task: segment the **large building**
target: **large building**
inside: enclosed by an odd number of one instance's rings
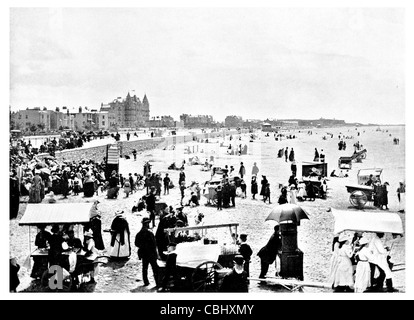
[[[131,128],[135,129],[140,127],[144,127],[148,125],[149,117],[149,104],[147,96],[145,94],[142,103],[136,95],[132,95],[128,92],[126,98],[119,97],[111,102],[105,105],[101,104],[101,111],[108,112],[109,119],[109,127],[112,129],[127,128]]]
[[[211,115],[197,115],[195,116],[187,114],[184,114],[180,115],[180,121],[182,121],[184,125],[184,127],[189,128],[198,128],[211,127],[216,125]]]
[[[48,131],[49,130],[57,129],[56,118],[55,118],[52,110],[48,110],[45,108],[36,107],[32,109],[27,108],[26,110],[20,110],[11,114],[11,119],[13,120],[15,128],[25,131],[31,130],[32,127],[36,128],[36,130]]]
[[[176,127],[176,121],[174,121],[173,117],[169,116],[158,116],[156,117],[151,117],[153,118],[149,120],[149,126],[152,127]]]

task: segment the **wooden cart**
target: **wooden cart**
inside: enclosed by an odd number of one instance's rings
[[[224,276],[230,271],[233,266],[234,255],[238,254],[238,248],[235,243],[225,244],[214,240],[210,240],[205,237],[198,241],[178,243],[176,248],[177,258],[177,273],[170,283],[171,290],[183,292],[215,292],[219,290]],[[208,225],[178,228],[169,228],[164,231],[169,234],[170,239],[174,239],[176,233],[181,232],[203,232],[210,229],[228,228],[230,233],[237,240],[237,231],[238,223]],[[160,276],[162,276],[165,266],[162,261],[157,261],[160,268]]]
[[[362,159],[365,159],[366,157],[367,150],[365,149],[362,150],[357,152],[355,152],[352,156],[348,157],[340,157],[338,160],[338,168],[341,169],[345,169],[349,170],[352,169],[352,163],[353,161],[358,162],[362,162]]]
[[[374,189],[373,185],[366,186],[368,185],[364,184],[370,179],[368,178],[372,175],[373,180],[381,182],[382,169],[378,168],[372,169],[360,169],[357,174],[358,184],[356,185],[346,185],[347,191],[350,195],[349,200],[352,205],[360,209],[361,209],[365,206],[367,202],[374,202]]]

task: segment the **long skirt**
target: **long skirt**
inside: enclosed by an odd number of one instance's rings
[[[355,292],[360,293],[364,292],[367,288],[371,286],[371,274],[370,265],[368,261],[359,261],[356,268],[355,279]]]
[[[351,260],[349,258],[339,255],[335,258],[337,259],[333,261],[333,266],[331,272],[330,279],[330,283],[332,283],[333,287],[342,286],[347,286],[352,287],[354,286],[353,273],[353,268]]]
[[[120,234],[116,234],[116,239],[114,245],[110,247],[110,254],[111,258],[120,259],[128,259],[131,254],[130,240],[127,231],[124,231],[124,243],[122,246],[120,243]]]

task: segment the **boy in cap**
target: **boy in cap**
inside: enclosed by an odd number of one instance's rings
[[[244,270],[246,271],[248,278],[249,276],[249,269],[250,259],[253,252],[249,244],[247,244],[247,234],[241,234],[240,237],[239,253],[243,256],[244,260]]]
[[[248,277],[246,272],[243,267],[244,263],[244,259],[242,255],[236,255],[234,258],[234,265],[233,269],[229,273],[224,276],[222,284],[220,288],[220,292],[248,292]]]
[[[172,242],[170,242],[167,248],[167,252],[163,253],[167,256],[165,268],[165,273],[162,282],[161,287],[158,291],[162,292],[166,291],[168,283],[171,277],[175,278],[176,272],[176,263],[177,255],[175,252],[176,247],[176,243]]]

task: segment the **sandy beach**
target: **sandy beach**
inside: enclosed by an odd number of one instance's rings
[[[177,187],[179,171],[166,169],[173,162],[179,164],[184,160],[188,163],[189,158],[196,156],[202,161],[214,155],[215,165],[233,165],[237,172],[242,161],[246,167],[247,199],[236,197],[236,207],[219,211],[214,207],[206,206],[206,198],[202,196],[200,206],[195,208],[185,207],[184,212],[188,214],[191,220],[199,211],[205,215],[204,224],[239,223],[238,233],[248,233],[248,242],[253,250],[250,272],[252,277],[258,277],[260,270],[260,260],[256,253],[267,241],[272,233],[275,221],[264,221],[272,208],[277,205],[277,199],[280,193],[279,184],[286,184],[290,175],[290,163],[277,156],[278,149],[285,148],[294,149],[296,161],[299,167],[301,161],[312,161],[315,148],[324,152],[328,166],[328,172],[338,168],[338,157],[343,156],[351,156],[354,150],[353,145],[358,140],[367,151],[367,157],[360,163],[354,162],[347,178],[328,177],[328,196],[326,200],[306,201],[299,204],[309,212],[309,220],[303,220],[298,228],[298,247],[304,254],[304,281],[326,282],[328,278],[334,222],[333,213],[327,212],[329,208],[356,210],[349,202],[349,194],[346,189],[345,184],[357,184],[357,170],[367,168],[383,168],[383,180],[389,183],[388,192],[389,212],[398,212],[397,188],[399,180],[405,180],[405,128],[401,126],[381,126],[381,131],[377,131],[375,126],[327,128],[312,129],[313,135],[308,134],[309,129],[293,129],[284,134],[296,135],[295,139],[284,139],[276,142],[272,134],[268,137],[262,132],[258,132],[258,138],[251,143],[248,134],[240,135],[240,143],[248,145],[247,155],[226,155],[226,147],[220,147],[220,143],[229,144],[228,138],[212,139],[209,143],[193,142],[176,145],[174,150],[159,148],[138,154],[137,160],[120,158],[120,172],[125,178],[130,173],[142,173],[144,161],[149,160],[153,166],[151,172],[160,172],[163,177],[167,171]],[[140,228],[143,215],[130,212],[133,205],[145,192],[139,191],[126,198],[121,190],[117,200],[108,200],[105,193],[91,198],[84,198],[80,195],[63,200],[58,196],[58,202],[92,202],[97,199],[101,202],[99,208],[102,214],[102,228],[109,228],[117,209],[124,210],[130,227],[132,255],[126,263],[118,263],[112,262],[100,268],[97,283],[90,291],[104,293],[156,292],[153,286],[143,288],[141,278],[141,264],[138,259],[133,240]],[[29,237],[28,227],[19,226],[18,222],[24,213],[26,204],[21,202],[18,218],[10,221],[10,249],[16,256],[21,266],[34,246],[35,228],[32,229]],[[259,169],[259,186],[261,175],[266,175],[271,187],[271,204],[264,204],[260,197],[256,200],[251,200],[250,189],[251,169],[255,161]],[[188,183],[195,180],[202,186],[210,177],[210,172],[201,171],[200,165],[186,165],[185,171]],[[31,280],[29,271],[22,267],[19,275],[21,282],[18,291],[32,292],[40,289]],[[395,264],[405,263],[405,236],[396,241],[391,254]],[[287,292],[282,287],[274,285],[260,285],[256,282],[250,281],[249,293]],[[174,207],[178,206],[180,198],[180,191],[175,186],[166,197],[161,194],[161,200]],[[394,286],[404,293],[405,287],[405,270],[393,272]],[[209,230],[209,236],[230,241],[230,236],[227,229],[220,233]],[[338,150],[339,134],[350,137],[346,140],[347,148],[344,152]],[[329,289],[303,287],[305,293],[323,292],[333,292]],[[108,233],[103,233],[105,247],[109,247],[110,238]],[[268,275],[275,275],[275,265],[269,268]],[[394,136],[400,139],[400,145],[393,145]],[[405,227],[405,213],[398,213],[402,220]],[[365,210],[375,210],[375,207],[367,205]],[[189,146],[195,153],[185,153]],[[150,268],[149,275],[153,276]],[[331,133],[333,138],[326,134]],[[239,135],[233,137],[238,139]],[[326,140],[321,138],[327,136]]]

